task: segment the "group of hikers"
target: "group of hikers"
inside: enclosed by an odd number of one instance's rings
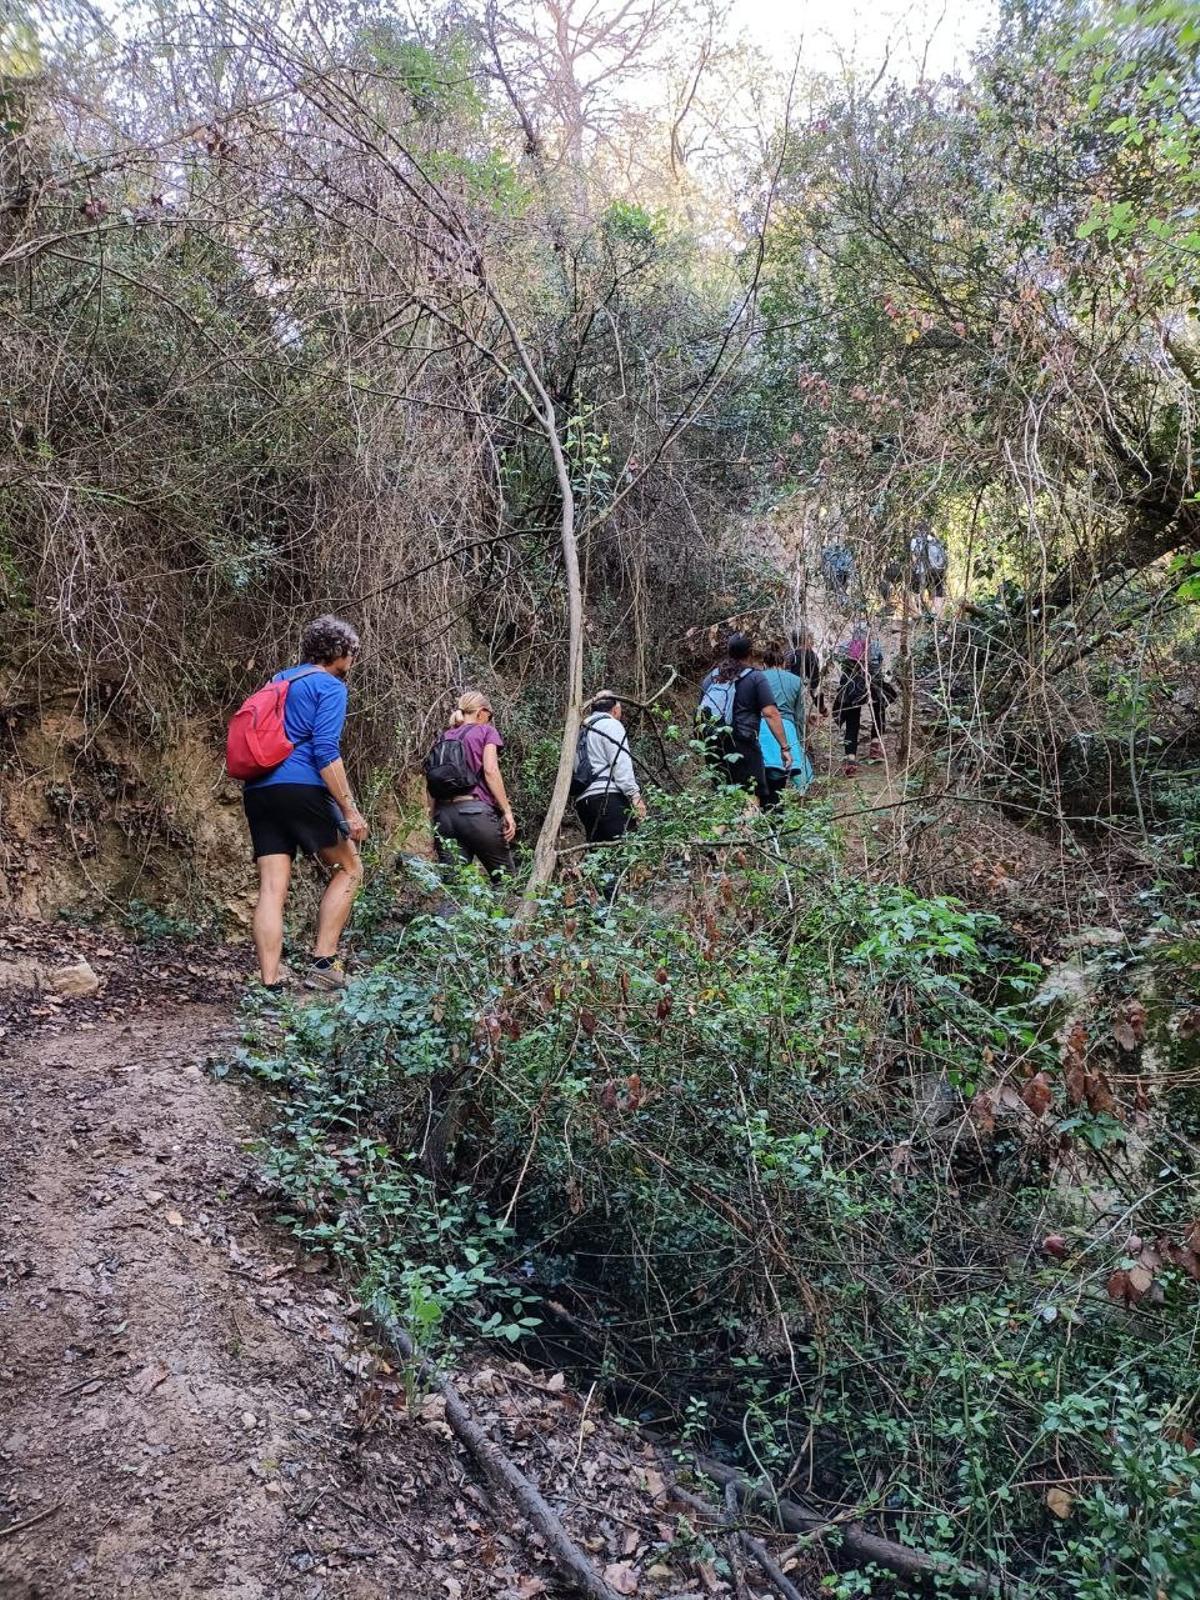
[[[359,653],[359,636],[349,622],[323,615],[303,630],[299,664],[285,669],[245,701],[229,724],[227,770],[244,783],[244,805],[260,882],[252,928],[262,986],[275,993],[293,981],[283,967],[284,911],[296,854],[315,856],[330,872],[318,912],[315,942],[302,981],[308,989],[338,990],[347,982],[336,962],[339,942],[363,877],[358,846],[368,837],[368,824],[354,798],[340,750],[348,699],[347,680]],[[735,631],[725,642],[723,658],[702,681],[695,723],[715,783],[749,791],[764,811],[779,807],[788,788],[802,794],[814,778],[808,735],[810,717],[826,715],[821,657],[809,632],[795,633],[789,647],[774,641],[757,650],[748,634]],[[462,693],[423,764],[428,811],[438,860],[475,862],[494,882],[513,870],[517,827],[501,768],[502,741],[489,698],[479,691]],[[577,742],[571,788],[576,812],[589,845],[617,841],[646,814],[618,693],[605,689],[590,697]],[[884,674],[882,650],[861,622],[835,653],[840,670],[831,710],[843,733],[846,776],[855,775],[865,712],[873,759],[881,758],[887,705],[895,692]]]
[[[897,598],[907,592],[916,605],[938,621],[945,607],[948,558],[946,548],[926,523],[920,523],[910,539],[906,561],[894,560],[883,568],[878,587],[885,608],[890,614]],[[825,546],[820,555],[820,570],[830,597],[838,607],[844,609],[863,602],[865,584],[858,584],[855,559],[848,546],[836,539]]]
[[[754,666],[754,645],[748,635],[738,632],[727,639],[725,659],[708,674],[702,684],[698,724],[714,779],[754,791],[764,811],[779,805],[789,785],[803,794],[814,777],[808,733],[809,715],[826,716],[822,661],[811,635],[806,629],[793,636],[790,650],[778,643],[767,644],[757,653],[762,667]],[[833,719],[841,726],[844,750],[843,775],[856,776],[865,713],[870,732],[869,761],[882,760],[887,709],[898,693],[885,673],[882,645],[870,636],[867,623],[859,622],[834,654],[840,671],[832,702]]]

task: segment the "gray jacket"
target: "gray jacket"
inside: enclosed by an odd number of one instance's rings
[[[638,798],[639,788],[632,762],[626,730],[618,719],[602,712],[586,719],[588,761],[596,777],[579,798],[588,798],[619,792],[632,801]]]

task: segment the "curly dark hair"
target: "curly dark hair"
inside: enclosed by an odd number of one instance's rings
[[[303,661],[318,664],[325,664],[346,655],[356,655],[360,647],[359,635],[350,624],[332,615],[327,614],[316,618],[305,627],[301,639],[300,655]]]

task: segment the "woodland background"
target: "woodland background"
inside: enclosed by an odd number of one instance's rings
[[[269,1162],[299,1228],[395,1303],[423,1338],[549,1336],[537,1290],[569,1302],[575,1360],[681,1433],[1021,1592],[1109,1599],[1200,1594],[1200,1457],[1196,1454],[1197,968],[1200,255],[1196,5],[1009,3],[964,76],[936,81],[778,70],[688,0],[427,6],[415,20],[374,6],[271,10],[184,0],[113,27],[89,8],[51,7],[4,25],[0,55],[0,710],[4,753],[0,880],[12,910],[122,917],[144,933],[236,927],[240,818],[216,757],[227,710],[283,659],[314,610],[345,612],[364,634],[346,750],[385,836],[357,929],[367,975],[341,1013],[297,1014],[285,1048],[263,1040],[242,1062],[290,1097]],[[721,622],[840,627],[819,584],[821,549],[839,541],[855,556],[855,603],[870,609],[923,521],[949,546],[953,604],[943,627],[905,621],[898,663],[908,761],[878,815],[846,824],[844,795],[816,799],[775,833],[696,788],[686,715]],[[526,837],[551,807],[584,680],[650,703],[634,732],[654,785],[656,822],[630,846],[611,912],[602,867],[565,856],[527,931],[471,886],[450,929],[395,848],[413,829],[411,774],[454,690],[469,683],[496,697]],[[811,1577],[839,1595],[883,1593],[888,1582],[824,1546]]]

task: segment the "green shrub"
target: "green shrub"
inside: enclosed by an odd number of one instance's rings
[[[890,1534],[1040,1586],[1036,1592],[1110,1599],[1164,1589],[1184,1595],[1195,1542],[1195,1476],[1184,1438],[1200,1380],[1187,1252],[1160,1260],[1144,1303],[1113,1296],[1110,1273],[1135,1268],[1113,1230],[1177,1231],[1182,1197],[1168,1176],[1144,1182],[1121,1107],[1072,1109],[1031,969],[994,916],[851,877],[820,807],[791,804],[778,823],[744,816],[739,799],[687,790],[617,850],[591,853],[520,925],[483,880],[464,872],[446,887],[456,903],[376,934],[371,968],[338,1006],[291,1014],[280,1045],[248,1050],[244,1063],[279,1086],[279,1120],[265,1159],[297,1228],[390,1298],[420,1343],[467,1333],[539,1336],[566,1311],[580,1366],[602,1374],[623,1408],[670,1415],[686,1437],[739,1455],[750,1469],[802,1477],[815,1497],[856,1505]],[[1148,1479],[1135,1468],[1143,1436],[1155,1445]],[[1085,1125],[1108,1118],[1110,1137],[1092,1141]]]

